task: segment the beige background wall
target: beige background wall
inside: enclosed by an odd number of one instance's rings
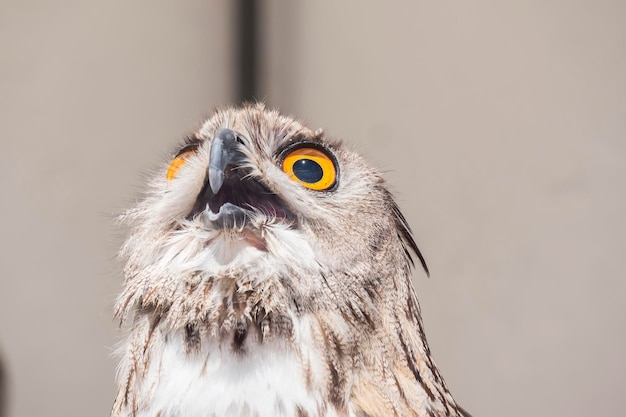
[[[416,280],[431,348],[456,398],[476,416],[622,416],[626,343],[625,333],[626,205],[626,3],[605,1],[477,2],[263,2],[265,45],[261,96],[269,103],[345,139],[384,169],[433,272],[430,280],[417,271]],[[0,350],[10,375],[10,416],[107,416],[112,399],[115,364],[109,356],[118,336],[109,306],[120,284],[119,266],[113,257],[124,233],[112,227],[113,214],[133,203],[146,173],[215,106],[233,101],[231,20],[229,2],[178,2],[22,2],[7,0],[0,3],[0,143],[3,168],[1,202]]]

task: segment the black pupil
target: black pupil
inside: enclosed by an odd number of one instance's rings
[[[323,170],[321,166],[316,162],[310,159],[300,159],[294,163],[293,168],[293,172],[296,177],[300,180],[307,183],[315,183],[321,180],[323,176]]]

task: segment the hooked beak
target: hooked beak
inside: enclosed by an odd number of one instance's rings
[[[241,162],[244,156],[242,152],[238,150],[238,146],[241,142],[237,135],[237,133],[229,129],[220,129],[211,144],[209,160],[209,166],[207,172],[208,181],[212,192],[214,195],[218,193],[222,187],[224,182],[226,169],[232,167],[237,167]]]

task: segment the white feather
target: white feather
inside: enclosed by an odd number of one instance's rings
[[[156,415],[163,417],[183,416],[188,417],[225,416],[234,417],[295,417],[298,407],[310,415],[316,415],[324,401],[323,392],[311,392],[307,388],[301,360],[297,354],[279,342],[260,344],[256,341],[247,342],[246,354],[233,352],[229,346],[205,343],[201,351],[191,355],[186,353],[182,334],[168,336],[162,348],[158,350],[160,357],[152,358],[142,386],[145,391],[141,397],[153,399],[136,417],[152,417]],[[318,364],[323,363],[312,350],[304,354],[309,363]],[[312,369],[312,378],[317,379],[323,371],[319,365]],[[299,337],[310,338],[309,331]],[[299,330],[309,327],[299,325]],[[332,411],[327,417],[336,416]]]

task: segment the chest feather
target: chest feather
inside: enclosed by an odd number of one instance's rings
[[[184,334],[169,336],[153,347],[147,367],[134,376],[138,379],[134,385],[138,398],[149,399],[136,404],[135,417],[274,417],[315,416],[322,415],[332,417],[335,413],[325,407],[323,384],[325,370],[319,364],[321,358],[312,357],[314,351],[297,351],[279,340],[261,344],[253,338],[247,339],[244,349],[234,349],[232,345],[224,343],[211,343],[204,340],[199,350],[189,353]]]

